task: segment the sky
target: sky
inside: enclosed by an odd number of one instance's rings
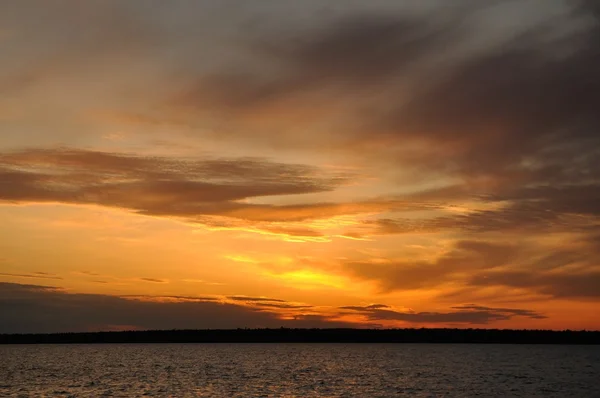
[[[131,0],[13,0],[0,3],[0,333],[192,328],[283,327],[412,327],[600,329],[600,8],[595,0],[415,1],[235,0],[175,1]]]

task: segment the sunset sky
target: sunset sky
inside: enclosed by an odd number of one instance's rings
[[[286,0],[139,1],[11,0],[0,2],[0,333],[140,329],[271,327],[472,327],[558,329],[600,329],[600,8],[595,0],[442,1]]]

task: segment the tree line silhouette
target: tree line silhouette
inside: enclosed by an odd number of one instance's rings
[[[447,343],[508,344],[600,344],[600,331],[577,331],[478,329],[425,328],[415,329],[344,329],[340,328],[322,329],[301,329],[289,328],[267,329],[251,329],[246,328],[221,330],[214,329],[196,330],[159,330],[104,332],[91,332],[36,334],[0,334],[0,344],[91,344],[114,343]]]

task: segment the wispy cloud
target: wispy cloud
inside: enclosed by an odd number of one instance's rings
[[[285,300],[272,298],[262,297],[240,296],[228,296],[227,298],[230,300],[236,301],[249,302],[268,302],[281,303],[285,303]]]
[[[163,284],[164,283],[168,283],[168,281],[164,279],[151,278],[143,277],[144,278],[139,278],[140,281],[148,282],[153,283],[159,283]]]
[[[0,276],[5,276],[21,278],[47,279],[62,280],[63,278],[54,274],[49,274],[41,272],[36,272],[34,273],[0,273]]]
[[[268,220],[289,219],[293,214],[315,206],[320,211],[319,205],[283,206],[253,204],[242,201],[247,199],[268,196],[305,194],[332,190],[346,179],[341,175],[327,175],[312,166],[276,163],[258,159],[204,160],[190,160],[170,158],[153,158],[102,152],[66,149],[62,150],[34,150],[0,154],[0,174],[5,182],[0,189],[0,199],[17,202],[59,202],[77,204],[98,204],[114,207],[124,207],[142,214],[185,217],[190,218],[205,215],[224,215],[229,217],[254,220]],[[299,215],[300,219],[316,215]]]
[[[368,320],[375,321],[392,320],[410,323],[429,324],[487,324],[495,321],[508,320],[514,317],[523,317],[535,319],[543,319],[547,317],[535,311],[522,309],[504,308],[497,308],[473,305],[465,305],[463,306],[453,307],[453,311],[443,312],[401,312],[386,308],[375,308],[371,306],[362,307],[358,306],[351,306],[341,307],[341,309],[356,312],[366,316]]]

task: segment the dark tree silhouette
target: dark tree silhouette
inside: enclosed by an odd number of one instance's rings
[[[90,344],[111,343],[304,343],[308,342],[321,343],[443,343],[520,344],[600,344],[600,331],[578,331],[475,329],[422,328],[416,329],[302,329],[281,328],[277,329],[179,330],[160,330],[138,331],[69,333],[41,334],[0,334],[0,344],[59,344],[82,343]]]

